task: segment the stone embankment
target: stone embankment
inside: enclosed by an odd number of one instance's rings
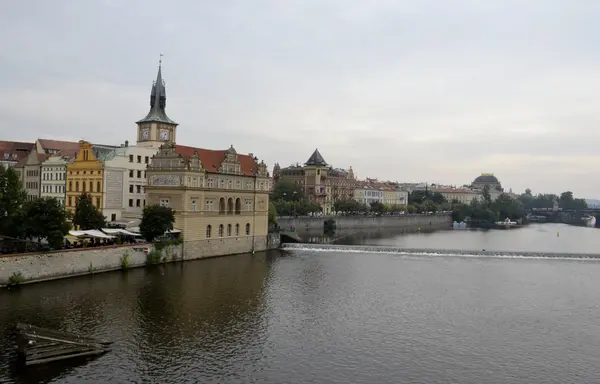
[[[394,216],[339,216],[317,217],[278,217],[278,223],[282,230],[305,230],[324,229],[325,220],[332,219],[336,222],[336,229],[352,229],[393,228],[412,228],[416,229],[420,228],[424,229],[429,228],[445,228],[450,227],[452,223],[451,214],[436,214],[428,215],[414,214]]]

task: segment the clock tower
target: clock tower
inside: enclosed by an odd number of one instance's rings
[[[169,118],[166,114],[166,93],[165,84],[162,78],[161,70],[162,68],[162,58],[159,62],[158,74],[156,80],[153,84],[150,97],[150,111],[145,117],[137,122],[137,145],[144,147],[159,147],[166,142],[175,142],[176,138],[176,129],[178,124]]]

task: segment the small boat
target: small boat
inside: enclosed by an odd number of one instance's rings
[[[514,221],[511,221],[508,217],[503,221],[499,221],[495,222],[496,225],[502,227],[507,228],[516,226],[518,223]]]

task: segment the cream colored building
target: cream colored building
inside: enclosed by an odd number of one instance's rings
[[[67,166],[73,159],[68,157],[64,157],[60,155],[50,155],[41,165],[41,191],[40,193],[41,197],[45,197],[56,198],[65,207],[66,195],[66,172]]]
[[[462,188],[440,188],[436,189],[431,189],[431,193],[439,193],[449,202],[457,201],[464,204],[469,204],[473,200],[480,199],[480,194],[476,191],[470,189]]]
[[[33,200],[40,197],[41,175],[41,163],[47,159],[48,155],[38,153],[36,149],[32,149],[27,156],[17,163],[14,167],[20,176],[22,183],[27,195],[27,200]]]
[[[147,116],[138,122],[138,146],[159,148],[158,153],[153,157],[147,167],[146,204],[168,206],[175,210],[175,228],[181,230],[184,242],[184,258],[195,258],[266,250],[268,234],[269,178],[266,165],[250,155],[238,154],[232,145],[228,150],[213,150],[197,148],[175,144],[177,124],[166,115],[166,92],[159,67],[158,75],[151,92],[151,109]]]
[[[141,219],[143,209],[146,204],[146,188],[147,180],[146,169],[154,155],[158,152],[158,148],[150,146],[129,146],[128,142],[121,146],[105,154],[98,159],[104,162],[104,179],[105,193],[103,199],[103,213],[108,220],[114,224],[121,224],[127,226]]]

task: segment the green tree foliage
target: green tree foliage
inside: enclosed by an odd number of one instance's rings
[[[92,198],[89,194],[84,193],[77,198],[75,213],[73,217],[73,224],[81,230],[100,229],[106,227],[105,218],[101,212],[93,205]]]
[[[485,185],[483,189],[482,194],[483,201],[488,208],[491,206],[492,202],[491,194],[490,193],[490,189],[489,185]]]
[[[273,202],[277,213],[282,216],[292,216],[294,215],[303,216],[307,215],[311,213],[317,213],[322,211],[322,208],[317,204],[307,199],[302,199],[299,201],[290,201],[278,200]]]
[[[278,227],[277,216],[277,210],[275,204],[271,201],[269,202],[268,217],[268,224],[270,229],[274,229]]]
[[[560,208],[568,210],[580,210],[588,208],[587,203],[584,199],[574,198],[572,191],[566,191],[561,194],[558,201]]]
[[[580,210],[588,208],[587,203],[585,199],[575,198],[571,191],[562,192],[560,196],[553,194],[543,194],[533,195],[530,189],[526,189],[524,193],[519,196],[519,200],[523,205],[524,209],[527,211],[533,209],[552,209],[555,201],[558,201],[559,207],[565,210]]]
[[[517,220],[525,217],[525,210],[520,200],[514,198],[502,192],[494,202],[489,203],[484,199],[479,200],[473,199],[470,204],[452,203],[452,216],[454,221],[464,221],[467,217],[475,224],[491,224],[497,221],[506,219]]]
[[[144,208],[142,218],[140,225],[140,233],[147,241],[151,242],[158,237],[163,235],[166,232],[173,229],[173,225],[175,221],[175,214],[174,210],[168,207],[164,207],[159,205],[149,205]]]
[[[0,164],[0,234],[13,237],[17,237],[22,231],[22,213],[21,209],[23,204],[26,200],[27,196],[17,173],[13,168],[8,168]]]
[[[351,199],[344,199],[342,200],[337,200],[334,204],[333,208],[335,212],[356,213],[361,213],[366,211],[367,207],[363,204],[359,203],[357,200]]]
[[[436,204],[441,205],[446,202],[446,200],[442,194],[438,192],[436,192],[432,194],[431,195],[429,198],[432,202]]]
[[[416,206],[422,204],[426,199],[426,191],[417,190],[410,193],[409,194],[408,199],[408,203],[414,206]]]
[[[302,200],[304,196],[302,189],[299,185],[291,182],[285,181],[279,181],[274,188],[271,196],[271,200],[277,201],[298,202]]]
[[[381,214],[386,212],[386,208],[384,204],[378,201],[373,201],[375,202],[371,202],[369,208],[370,212],[375,213]]]
[[[499,221],[508,218],[512,220],[516,220],[525,217],[525,210],[522,203],[517,199],[515,199],[504,193],[501,193],[498,197],[492,204],[492,210],[498,214]]]
[[[58,249],[62,247],[64,236],[71,230],[70,216],[57,199],[53,198],[42,198],[25,202],[22,208],[23,214],[24,233],[27,238],[36,238],[40,243],[42,239],[46,239],[51,248]]]

